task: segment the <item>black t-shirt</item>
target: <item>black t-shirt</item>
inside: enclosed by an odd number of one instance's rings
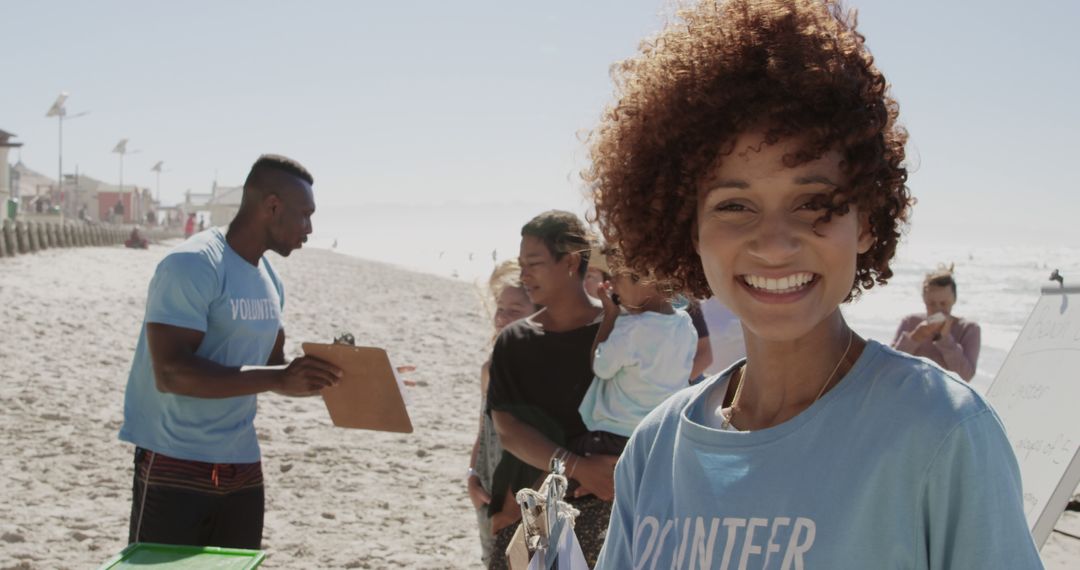
[[[506,327],[497,338],[492,355],[487,403],[488,411],[506,412],[539,431],[557,445],[564,446],[573,438],[588,431],[577,410],[593,379],[591,364],[591,351],[600,321],[573,330],[562,332],[545,331],[527,319],[522,319]],[[508,487],[515,491],[532,484],[543,474],[505,451],[494,477],[493,496],[500,498]],[[497,512],[503,501],[493,499],[489,513]]]

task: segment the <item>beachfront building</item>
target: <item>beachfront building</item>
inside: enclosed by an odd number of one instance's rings
[[[110,185],[98,189],[96,199],[98,219],[105,222],[128,224],[147,224],[147,212],[152,212],[155,206],[149,189],[125,184],[121,189],[114,185]]]
[[[9,196],[17,201],[20,215],[31,218],[60,217],[62,211],[64,216],[94,222],[135,223],[139,224],[156,223],[156,214],[159,204],[154,200],[150,189],[126,184],[121,188],[109,183],[78,173],[64,175],[63,185],[59,186],[56,180],[27,166],[19,160],[10,170],[10,174],[0,171],[1,179],[8,182],[9,186],[0,186],[0,206]],[[0,162],[6,171],[7,163],[4,154],[8,148],[21,145],[12,142],[7,148],[0,142]],[[4,141],[2,135],[13,136],[0,130],[0,141]],[[155,220],[150,222],[152,214]]]
[[[126,184],[122,187],[82,174],[65,174],[63,188],[59,191],[55,190],[55,181],[20,164],[15,166],[19,171],[19,177],[25,211],[45,213],[50,209],[45,205],[71,204],[64,208],[65,214],[95,222],[132,223],[146,223],[148,213],[158,208],[149,189]],[[33,192],[39,197],[35,199],[27,199],[25,194]],[[48,193],[47,203],[45,196],[46,189]],[[117,208],[117,202],[122,206]]]
[[[22,146],[22,143],[15,142],[11,140],[17,135],[0,130],[0,206],[2,215],[6,215],[7,209],[7,202],[12,196],[12,177],[9,166],[8,159],[8,155],[9,149]]]
[[[11,197],[19,202],[19,212],[29,214],[46,214],[52,211],[54,205],[60,204],[60,192],[55,179],[29,168],[20,160],[11,169]]]
[[[84,217],[90,221],[109,221],[114,218],[115,205],[118,200],[119,193],[116,185],[105,182],[86,175],[77,174],[73,175],[65,175],[65,190],[71,194],[76,217]],[[127,219],[131,200],[122,200],[125,214],[120,220]],[[135,190],[135,186],[125,185],[124,190],[130,192]]]
[[[186,213],[195,213],[209,226],[223,226],[229,224],[239,210],[243,192],[243,186],[223,186],[214,181],[210,193],[194,193],[189,190],[185,193],[185,201],[182,209]]]

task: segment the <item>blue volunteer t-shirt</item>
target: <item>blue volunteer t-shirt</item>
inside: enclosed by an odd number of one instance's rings
[[[726,380],[732,369],[670,398],[642,422],[618,463],[615,478],[616,495],[608,535],[597,568],[624,570],[647,568],[702,569],[998,569],[1021,570],[1043,567],[1024,518],[1019,468],[997,415],[975,391],[928,361],[904,355],[871,341],[844,380],[801,414],[775,427],[752,432],[722,431],[704,426],[708,389]]]
[[[266,365],[282,325],[281,314],[284,303],[284,292],[280,281],[264,256],[256,268],[231,249],[220,229],[214,228],[196,235],[173,250],[160,262],[150,283],[145,316],[125,393],[124,422],[119,434],[120,439],[170,457],[213,463],[252,463],[260,460],[260,452],[253,422],[256,412],[256,395],[217,399],[197,398],[159,392],[156,386],[146,339],[146,323],[157,323],[195,330],[206,333],[195,355],[225,366]]]

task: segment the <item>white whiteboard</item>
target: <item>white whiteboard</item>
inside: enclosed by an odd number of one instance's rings
[[[1050,535],[1080,479],[1080,346],[1080,287],[1055,286],[1043,288],[1042,295],[988,391],[987,396],[1002,419],[1020,466],[1027,519],[1036,543],[1040,548]]]

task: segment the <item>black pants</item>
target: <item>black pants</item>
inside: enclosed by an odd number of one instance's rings
[[[264,519],[265,493],[259,464],[214,464],[176,459],[136,448],[132,508],[129,530],[129,543],[141,542],[254,549],[260,549]]]

